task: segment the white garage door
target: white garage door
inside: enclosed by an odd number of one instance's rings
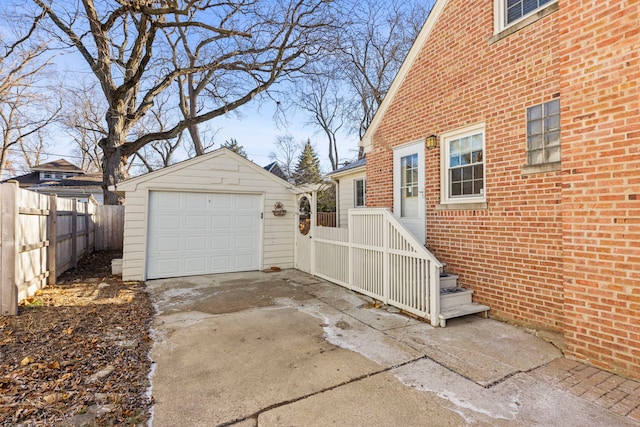
[[[258,270],[260,266],[260,233],[261,195],[173,192],[156,191],[150,192],[149,209],[147,259],[147,279],[216,273]]]

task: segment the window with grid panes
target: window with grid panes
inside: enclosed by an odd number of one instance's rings
[[[528,108],[527,111],[527,165],[537,165],[556,162],[560,162],[560,99],[554,99],[554,100]]]
[[[457,138],[447,140],[447,150],[448,154],[447,163],[448,172],[447,176],[448,180],[448,199],[466,198],[471,197],[483,196],[484,192],[484,132],[473,133]]]
[[[504,7],[504,16],[505,20],[504,25],[506,26],[533,12],[554,1],[555,0],[502,0],[505,2]]]

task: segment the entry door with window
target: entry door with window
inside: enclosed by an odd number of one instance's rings
[[[426,207],[425,194],[424,141],[394,149],[394,214],[398,219],[423,245],[426,238],[425,213]]]

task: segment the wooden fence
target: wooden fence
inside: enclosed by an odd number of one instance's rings
[[[337,227],[336,212],[318,212],[317,215],[317,226],[328,227]]]
[[[122,250],[123,237],[124,206],[104,206],[80,202],[76,200],[44,195],[19,188],[18,184],[10,182],[0,185],[0,315],[16,315],[18,302],[33,295],[38,289],[42,289],[46,284],[55,284],[56,278],[66,270],[76,267],[78,260],[96,250]]]

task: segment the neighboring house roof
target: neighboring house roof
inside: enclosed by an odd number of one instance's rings
[[[364,170],[366,166],[366,158],[364,158],[350,163],[326,175],[330,178],[336,178],[354,173],[360,172]]]
[[[85,171],[64,159],[59,159],[54,161],[42,164],[37,165],[31,168],[32,172],[43,172],[47,171],[56,172],[73,172],[78,173],[85,174]]]
[[[56,181],[52,181],[41,184],[41,187],[45,185],[51,187],[66,187],[68,188],[73,187],[77,188],[80,187],[95,186],[101,188],[103,178],[102,174],[93,174],[79,175],[71,177]]]
[[[273,162],[263,167],[265,168],[264,169],[277,176],[284,180],[288,180],[286,176],[279,166],[277,162]]]
[[[371,151],[373,140],[373,136],[376,130],[398,91],[400,87],[417,58],[433,29],[449,0],[437,0],[432,9],[428,17],[391,85],[367,130],[359,144],[367,152]]]
[[[92,186],[101,185],[102,177],[98,174],[88,174],[80,168],[63,159],[59,159],[54,161],[34,166],[29,173],[9,178],[0,182],[5,182],[9,180],[16,180],[21,188],[27,188],[44,185],[49,186]],[[65,173],[67,177],[63,179],[41,179],[42,172]],[[73,174],[73,176],[68,176],[69,174]]]
[[[229,157],[233,157],[235,161],[245,165],[266,178],[278,183],[284,187],[293,191],[295,187],[293,185],[242,156],[241,156],[226,148],[223,147],[200,156],[191,159],[185,160],[167,167],[132,178],[118,183],[114,185],[109,186],[109,191],[121,192],[134,191],[139,184],[153,179],[208,160],[212,158],[223,156]]]

